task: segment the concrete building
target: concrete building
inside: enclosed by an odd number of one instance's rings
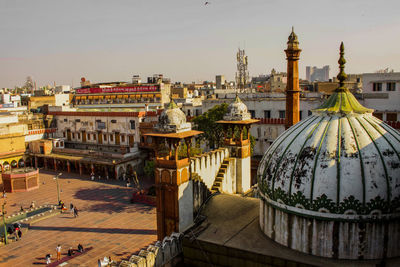
[[[74,107],[82,109],[94,109],[98,110],[119,109],[134,109],[134,111],[138,111],[143,110],[147,107],[154,110],[161,108],[170,101],[171,88],[171,84],[163,82],[169,82],[169,79],[163,78],[161,74],[153,77],[148,77],[148,83],[140,83],[130,84],[122,82],[103,83],[95,84],[88,84],[84,87],[75,89],[75,94],[72,103]]]
[[[140,167],[147,154],[139,152],[138,145],[140,138],[138,126],[142,122],[150,122],[157,119],[157,112],[106,112],[64,111],[61,107],[59,110],[51,109],[47,114],[53,118],[53,123],[57,129],[55,136],[64,142],[62,146],[55,145],[51,149],[51,153],[36,153],[32,150],[30,155],[35,158],[35,166],[58,170],[63,169],[63,170],[88,174],[93,173],[104,178],[125,179],[133,174],[134,169],[140,172]]]
[[[274,69],[272,69],[267,83],[265,91],[268,92],[275,92],[280,93],[285,91],[287,82],[287,73],[283,72],[278,72]]]
[[[363,85],[362,89],[363,95],[363,104],[374,109],[374,116],[382,120],[391,122],[400,121],[400,72],[390,72],[386,73],[366,73],[362,75],[362,81]]]
[[[317,81],[329,81],[329,73],[330,67],[327,65],[320,68],[315,67],[317,66],[312,67],[310,66],[306,66],[306,78],[307,80],[312,82]]]
[[[226,83],[225,76],[223,75],[217,75],[216,78],[216,89],[225,89],[225,81]]]

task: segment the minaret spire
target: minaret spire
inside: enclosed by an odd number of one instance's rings
[[[298,62],[301,50],[299,47],[299,43],[297,35],[294,32],[294,27],[292,27],[292,31],[288,38],[287,47],[285,51],[287,58],[287,76],[286,99],[286,120],[285,125],[286,129],[290,127],[300,121],[299,110],[300,112],[300,94],[299,83]]]

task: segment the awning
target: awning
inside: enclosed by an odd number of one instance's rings
[[[130,96],[126,95],[123,95],[123,98],[128,98]]]
[[[137,96],[133,94],[132,94],[128,96],[130,97],[128,98],[135,98]]]
[[[147,94],[143,94],[142,97],[143,98],[147,98],[149,96]]]
[[[98,96],[98,99],[103,99],[105,97],[103,96]]]
[[[110,95],[111,99],[115,99],[116,97],[116,95],[111,95],[111,97]]]
[[[80,100],[81,98],[81,96],[77,96],[76,95],[75,100]]]
[[[106,94],[105,99],[110,99],[110,95],[107,95]]]
[[[86,96],[82,96],[81,98],[82,100],[86,100]]]
[[[117,99],[118,97],[119,99],[123,97],[122,95],[117,95]]]
[[[161,98],[161,94],[156,94],[155,97],[160,98]]]
[[[138,94],[134,96],[138,99],[142,98],[141,97],[141,96],[142,95]]]
[[[88,99],[93,99],[93,96],[88,96]]]
[[[93,99],[99,99],[99,96],[93,96]]]

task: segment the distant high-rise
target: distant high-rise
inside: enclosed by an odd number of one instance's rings
[[[243,48],[241,51],[240,47],[237,53],[237,66],[236,79],[236,83],[237,89],[242,90],[247,86],[249,75],[247,67],[248,65],[248,59]]]
[[[330,67],[327,65],[320,68],[315,67],[317,66],[312,67],[310,66],[306,66],[306,78],[307,80],[312,82],[317,81],[329,81],[329,73]]]
[[[217,75],[216,78],[216,89],[222,89],[222,88],[225,84],[225,76],[223,75]]]

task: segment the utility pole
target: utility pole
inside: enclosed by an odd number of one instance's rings
[[[2,212],[3,220],[4,234],[4,238],[5,236],[4,241],[6,245],[8,242],[7,232],[7,228],[5,218],[6,211],[5,210],[6,201],[4,197],[4,201],[2,205]]]
[[[59,181],[58,179],[60,175],[61,177],[62,173],[57,174],[59,175],[54,176],[53,180],[54,179],[55,179],[57,184],[57,190],[58,204],[60,201],[60,194]]]

